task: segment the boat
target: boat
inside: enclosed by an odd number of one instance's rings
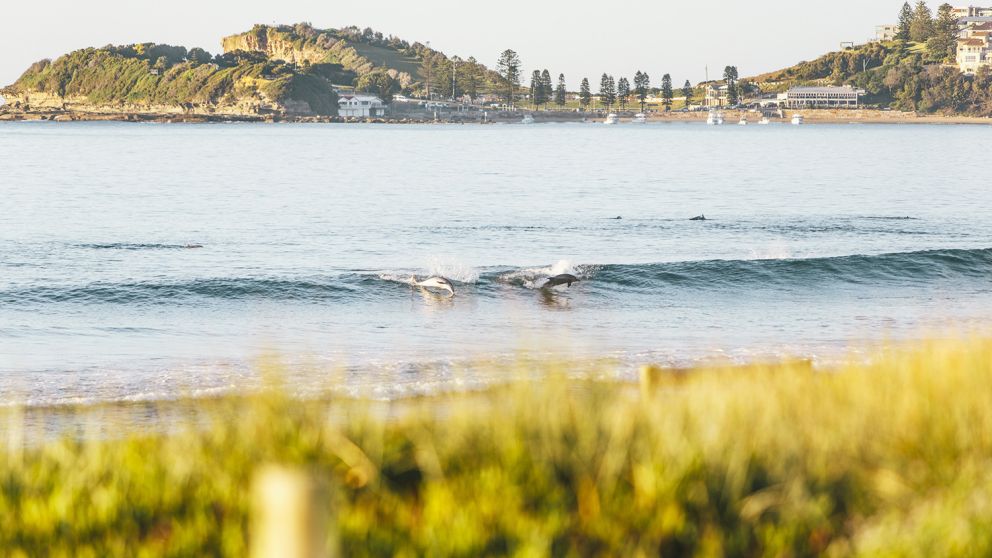
[[[804,119],[803,115],[799,114],[795,114],[792,116],[791,123],[793,125],[800,125],[804,124]]]
[[[771,122],[770,121],[768,117],[762,117],[760,121],[759,122],[760,125],[767,125]]]
[[[746,115],[742,115],[738,123],[739,126],[744,126],[748,125],[748,123]]]
[[[614,113],[609,113],[603,123],[609,125],[614,125],[620,122],[618,115]]]
[[[635,124],[643,124],[647,122],[646,114],[642,113],[636,113],[631,122]]]
[[[525,114],[521,121],[522,124],[534,124],[535,120],[532,115],[529,114]]]
[[[724,117],[722,113],[714,110],[711,110],[709,113],[706,121],[707,125],[724,125]]]

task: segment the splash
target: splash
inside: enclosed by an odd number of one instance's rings
[[[554,276],[567,273],[583,278],[585,269],[580,266],[576,266],[569,260],[562,259],[554,264],[548,266],[532,268],[526,268],[505,273],[499,276],[497,280],[504,283],[513,284],[518,284],[530,289],[538,289],[542,287],[547,279]]]
[[[473,284],[478,282],[480,275],[478,270],[459,261],[435,256],[430,258],[427,267],[431,276],[437,275],[459,283],[468,284]]]

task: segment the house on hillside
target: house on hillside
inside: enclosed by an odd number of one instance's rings
[[[887,25],[880,25],[876,26],[876,42],[886,42],[895,40],[900,27],[897,25],[885,24]]]
[[[858,108],[860,96],[864,95],[866,91],[847,86],[828,86],[824,87],[794,87],[788,90],[785,95],[785,107],[792,109],[813,108]]]
[[[359,118],[381,117],[385,116],[386,108],[385,103],[379,97],[372,95],[358,93],[354,94],[343,94],[339,96],[338,104],[339,106],[338,113],[340,117]]]
[[[986,8],[969,6],[967,7],[958,7],[953,9],[953,14],[957,19],[969,18],[992,17],[992,8]]]
[[[973,38],[959,39],[957,44],[956,57],[956,61],[961,72],[970,75],[976,73],[980,67],[989,66],[990,58],[990,51],[987,36],[982,38]]]
[[[703,104],[706,107],[716,108],[729,104],[729,87],[725,84],[718,84],[714,83],[709,85],[705,88],[705,96]]]

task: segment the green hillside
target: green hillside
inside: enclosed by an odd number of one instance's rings
[[[293,112],[327,115],[336,114],[337,98],[329,83],[336,73],[320,67],[307,73],[285,62],[270,60],[256,53],[235,52],[213,57],[202,50],[147,43],[127,46],[83,49],[63,56],[52,62],[45,60],[32,65],[16,83],[2,90],[8,101],[30,103],[33,95],[76,100],[95,106],[135,105],[181,106],[188,109],[211,107],[259,106],[272,105],[279,107],[294,106]]]
[[[764,92],[780,92],[797,85],[849,85],[866,90],[866,103],[886,108],[935,114],[962,114],[976,116],[992,116],[992,76],[985,70],[972,77],[961,73],[948,52],[934,50],[925,42],[891,41],[883,43],[872,43],[841,51],[829,53],[812,61],[806,61],[785,69],[749,78]]]

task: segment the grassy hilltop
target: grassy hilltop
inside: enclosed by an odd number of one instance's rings
[[[803,363],[681,373],[652,372],[642,393],[631,386],[555,378],[555,367],[544,368],[553,379],[513,384],[481,393],[402,403],[390,419],[383,409],[348,400],[299,402],[275,394],[189,404],[187,427],[171,423],[164,435],[109,427],[105,434],[23,446],[47,424],[34,410],[25,421],[17,409],[7,409],[0,441],[0,545],[6,556],[244,556],[253,539],[250,488],[254,474],[268,463],[291,467],[331,486],[326,499],[318,502],[330,512],[329,534],[345,556],[920,556],[986,556],[992,553],[992,390],[992,341],[938,343],[877,355],[871,362],[815,372]],[[97,415],[109,420],[112,409],[53,410],[85,424]],[[143,417],[166,416],[165,409],[146,406]]]
[[[851,85],[865,90],[867,94],[865,102],[904,111],[941,114],[958,114],[974,116],[992,116],[992,76],[984,69],[974,76],[963,75],[953,63],[953,59],[942,52],[933,52],[927,44],[904,41],[892,41],[884,43],[876,42],[845,50],[829,53],[812,61],[803,62],[785,69],[753,77],[749,81],[759,86],[763,92],[781,92],[795,85]]]

